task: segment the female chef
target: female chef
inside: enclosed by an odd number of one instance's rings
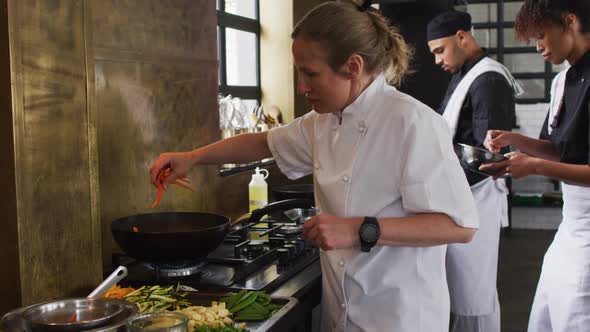
[[[398,91],[388,83],[398,83],[408,68],[409,50],[402,38],[377,11],[369,7],[370,2],[360,5],[343,1],[325,3],[316,7],[299,22],[292,33],[292,50],[298,76],[297,89],[313,107],[312,111],[288,124],[265,133],[249,134],[233,137],[186,153],[164,153],[152,164],[151,179],[153,183],[162,168],[171,167],[173,171],[167,183],[184,174],[195,164],[213,164],[259,160],[272,156],[283,173],[291,179],[313,174],[316,204],[321,213],[304,224],[304,236],[322,249],[323,306],[331,331],[380,331],[419,332],[448,331],[449,321],[449,297],[445,274],[445,243],[470,241],[478,225],[477,214],[469,187],[453,151],[451,133],[441,116],[413,98]]]
[[[495,164],[481,166],[482,169],[497,169],[499,175],[510,173],[515,178],[536,174],[561,180],[563,193],[563,218],[555,238],[545,256],[529,322],[529,332],[560,331],[590,331],[590,187],[589,147],[590,45],[590,0],[526,0],[517,16],[515,28],[518,37],[524,40],[535,39],[537,50],[548,61],[557,65],[567,60],[571,65],[566,74],[561,74],[554,80],[551,107],[539,139],[528,138],[517,133],[490,130],[485,146],[494,152],[505,146],[510,146],[521,151],[507,154],[509,160]]]

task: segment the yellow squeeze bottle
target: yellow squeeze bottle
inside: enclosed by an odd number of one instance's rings
[[[258,166],[255,170],[256,173],[252,175],[252,178],[249,184],[249,213],[256,209],[261,208],[268,205],[268,186],[265,180],[269,174],[266,169],[260,169]],[[266,174],[262,174],[263,171]]]

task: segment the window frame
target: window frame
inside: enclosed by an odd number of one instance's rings
[[[504,29],[513,29],[516,24],[512,21],[505,21],[504,14],[505,3],[516,2],[522,2],[522,0],[470,0],[467,5],[484,4],[496,4],[497,10],[497,18],[496,22],[482,23],[473,23],[473,29],[495,29],[497,33],[497,47],[488,49],[489,55],[496,55],[497,59],[500,63],[504,63],[504,56],[507,54],[528,54],[537,53],[536,47],[504,47]],[[544,61],[544,72],[535,72],[513,73],[514,79],[541,79],[544,83],[544,98],[517,98],[517,103],[525,104],[546,103],[550,101],[550,90],[552,80],[556,74],[553,70],[552,66],[550,62]]]
[[[260,64],[260,7],[259,0],[255,0],[255,7],[256,18],[254,19],[225,12],[225,0],[217,0],[217,18],[218,40],[217,40],[219,68],[218,72],[219,78],[218,93],[226,96],[231,94],[232,96],[247,100],[256,100],[259,105],[261,101]],[[245,32],[254,33],[256,37],[256,86],[236,86],[227,84],[226,49],[226,28],[229,28]]]

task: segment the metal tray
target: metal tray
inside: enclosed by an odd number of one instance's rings
[[[294,309],[298,302],[297,299],[290,297],[272,297],[272,303],[275,304],[283,305],[283,307],[276,311],[272,316],[265,320],[260,322],[246,322],[246,328],[252,332],[262,332],[267,331],[274,327],[281,319]],[[195,291],[189,291],[187,297],[188,300],[195,305],[210,306],[212,301],[216,301],[220,302],[221,298],[228,296],[228,293],[210,293]]]

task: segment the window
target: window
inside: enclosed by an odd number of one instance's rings
[[[483,47],[487,48],[491,56],[506,66],[525,90],[525,94],[517,99],[517,103],[528,103],[549,102],[551,81],[560,68],[544,61],[541,56],[537,54],[535,46],[515,40],[514,25],[515,16],[525,1],[507,0],[468,0],[467,11],[471,14],[474,28],[474,36]]]
[[[260,103],[261,94],[260,81],[260,45],[259,0],[217,0],[217,25],[219,69],[219,93],[241,98],[248,107],[253,108]]]

